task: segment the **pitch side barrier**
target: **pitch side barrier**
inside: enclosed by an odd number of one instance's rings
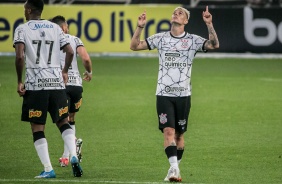
[[[145,9],[147,13],[147,22],[140,39],[144,39],[149,36],[156,33],[170,30],[170,21],[173,10],[180,5],[157,5],[62,5],[58,6],[54,5],[45,5],[44,12],[41,18],[49,19],[57,15],[61,15],[65,16],[70,28],[70,33],[77,36],[82,39],[87,49],[91,53],[126,53],[131,52],[129,48],[131,38],[136,27],[137,22],[137,18]],[[247,6],[242,8],[216,8],[210,7],[209,9],[213,16],[213,23],[220,42],[220,49],[212,52],[225,53],[281,53],[282,39],[282,17],[278,16],[281,12],[281,8],[253,9]],[[0,52],[7,53],[15,51],[12,46],[14,30],[19,25],[25,22],[23,10],[23,5],[0,4]],[[208,39],[208,32],[205,24],[202,19],[202,8],[195,8],[191,9],[187,8],[191,13],[191,17],[188,24],[185,29],[190,33],[199,35]],[[156,51],[141,51],[145,55],[148,53],[156,53]],[[43,25],[35,25],[37,29]]]

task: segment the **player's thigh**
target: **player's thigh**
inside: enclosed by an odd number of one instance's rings
[[[48,92],[43,90],[33,91],[28,90],[23,97],[22,113],[21,120],[24,121],[31,122],[39,124],[45,124],[46,122],[48,107],[48,102],[49,96]]]
[[[174,97],[157,96],[156,103],[157,112],[159,123],[159,129],[162,131],[164,128],[169,127],[175,128],[175,111],[172,99]]]
[[[67,96],[65,90],[49,90],[50,95],[49,102],[48,110],[53,121],[53,123],[55,123],[67,117],[68,117],[68,109]]]
[[[182,133],[186,131],[187,130],[188,122],[189,115],[191,106],[191,96],[186,96],[188,97],[178,97],[176,100],[176,123],[177,129],[176,127],[177,132]]]
[[[80,107],[82,103],[82,96],[83,88],[79,86],[67,86],[67,93],[70,98],[68,102],[69,104],[69,112],[73,113],[74,112],[78,112]]]

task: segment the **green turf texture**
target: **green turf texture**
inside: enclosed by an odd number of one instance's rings
[[[83,178],[74,178],[71,171],[71,167],[61,168],[58,161],[63,151],[63,143],[59,131],[48,116],[45,134],[48,142],[51,161],[57,175],[57,179],[49,180],[37,180],[32,178],[40,173],[43,169],[35,150],[29,123],[20,121],[22,99],[17,94],[17,84],[14,57],[0,57],[0,148],[0,183],[45,183],[49,181],[61,183],[65,180],[69,183],[76,183],[80,181],[86,183],[127,183],[161,183],[166,175],[169,165],[163,146],[163,135],[158,129],[158,124],[155,103],[155,95],[158,67],[158,58],[112,57],[93,57],[93,80],[89,83],[84,82],[83,104],[76,118],[76,124],[77,136],[84,140],[83,148],[83,160],[81,164],[84,170]],[[188,131],[185,135],[185,152],[180,166],[183,183],[248,184],[259,184],[282,183],[282,61],[277,59],[220,59],[202,58],[194,60],[192,74],[192,106],[190,114]],[[80,67],[82,73],[84,69]]]

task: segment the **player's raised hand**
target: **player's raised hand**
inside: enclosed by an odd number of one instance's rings
[[[144,12],[138,17],[138,21],[137,26],[140,27],[145,27],[146,21],[146,10],[144,10]]]
[[[209,11],[208,8],[208,6],[206,6],[206,10],[205,11],[204,10],[202,14],[204,22],[207,24],[210,24],[212,21],[212,16]]]

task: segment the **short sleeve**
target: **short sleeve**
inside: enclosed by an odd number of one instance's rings
[[[18,26],[15,31],[14,34],[13,47],[15,47],[15,44],[19,43],[23,43],[25,44],[24,34],[24,30],[23,26]]]

